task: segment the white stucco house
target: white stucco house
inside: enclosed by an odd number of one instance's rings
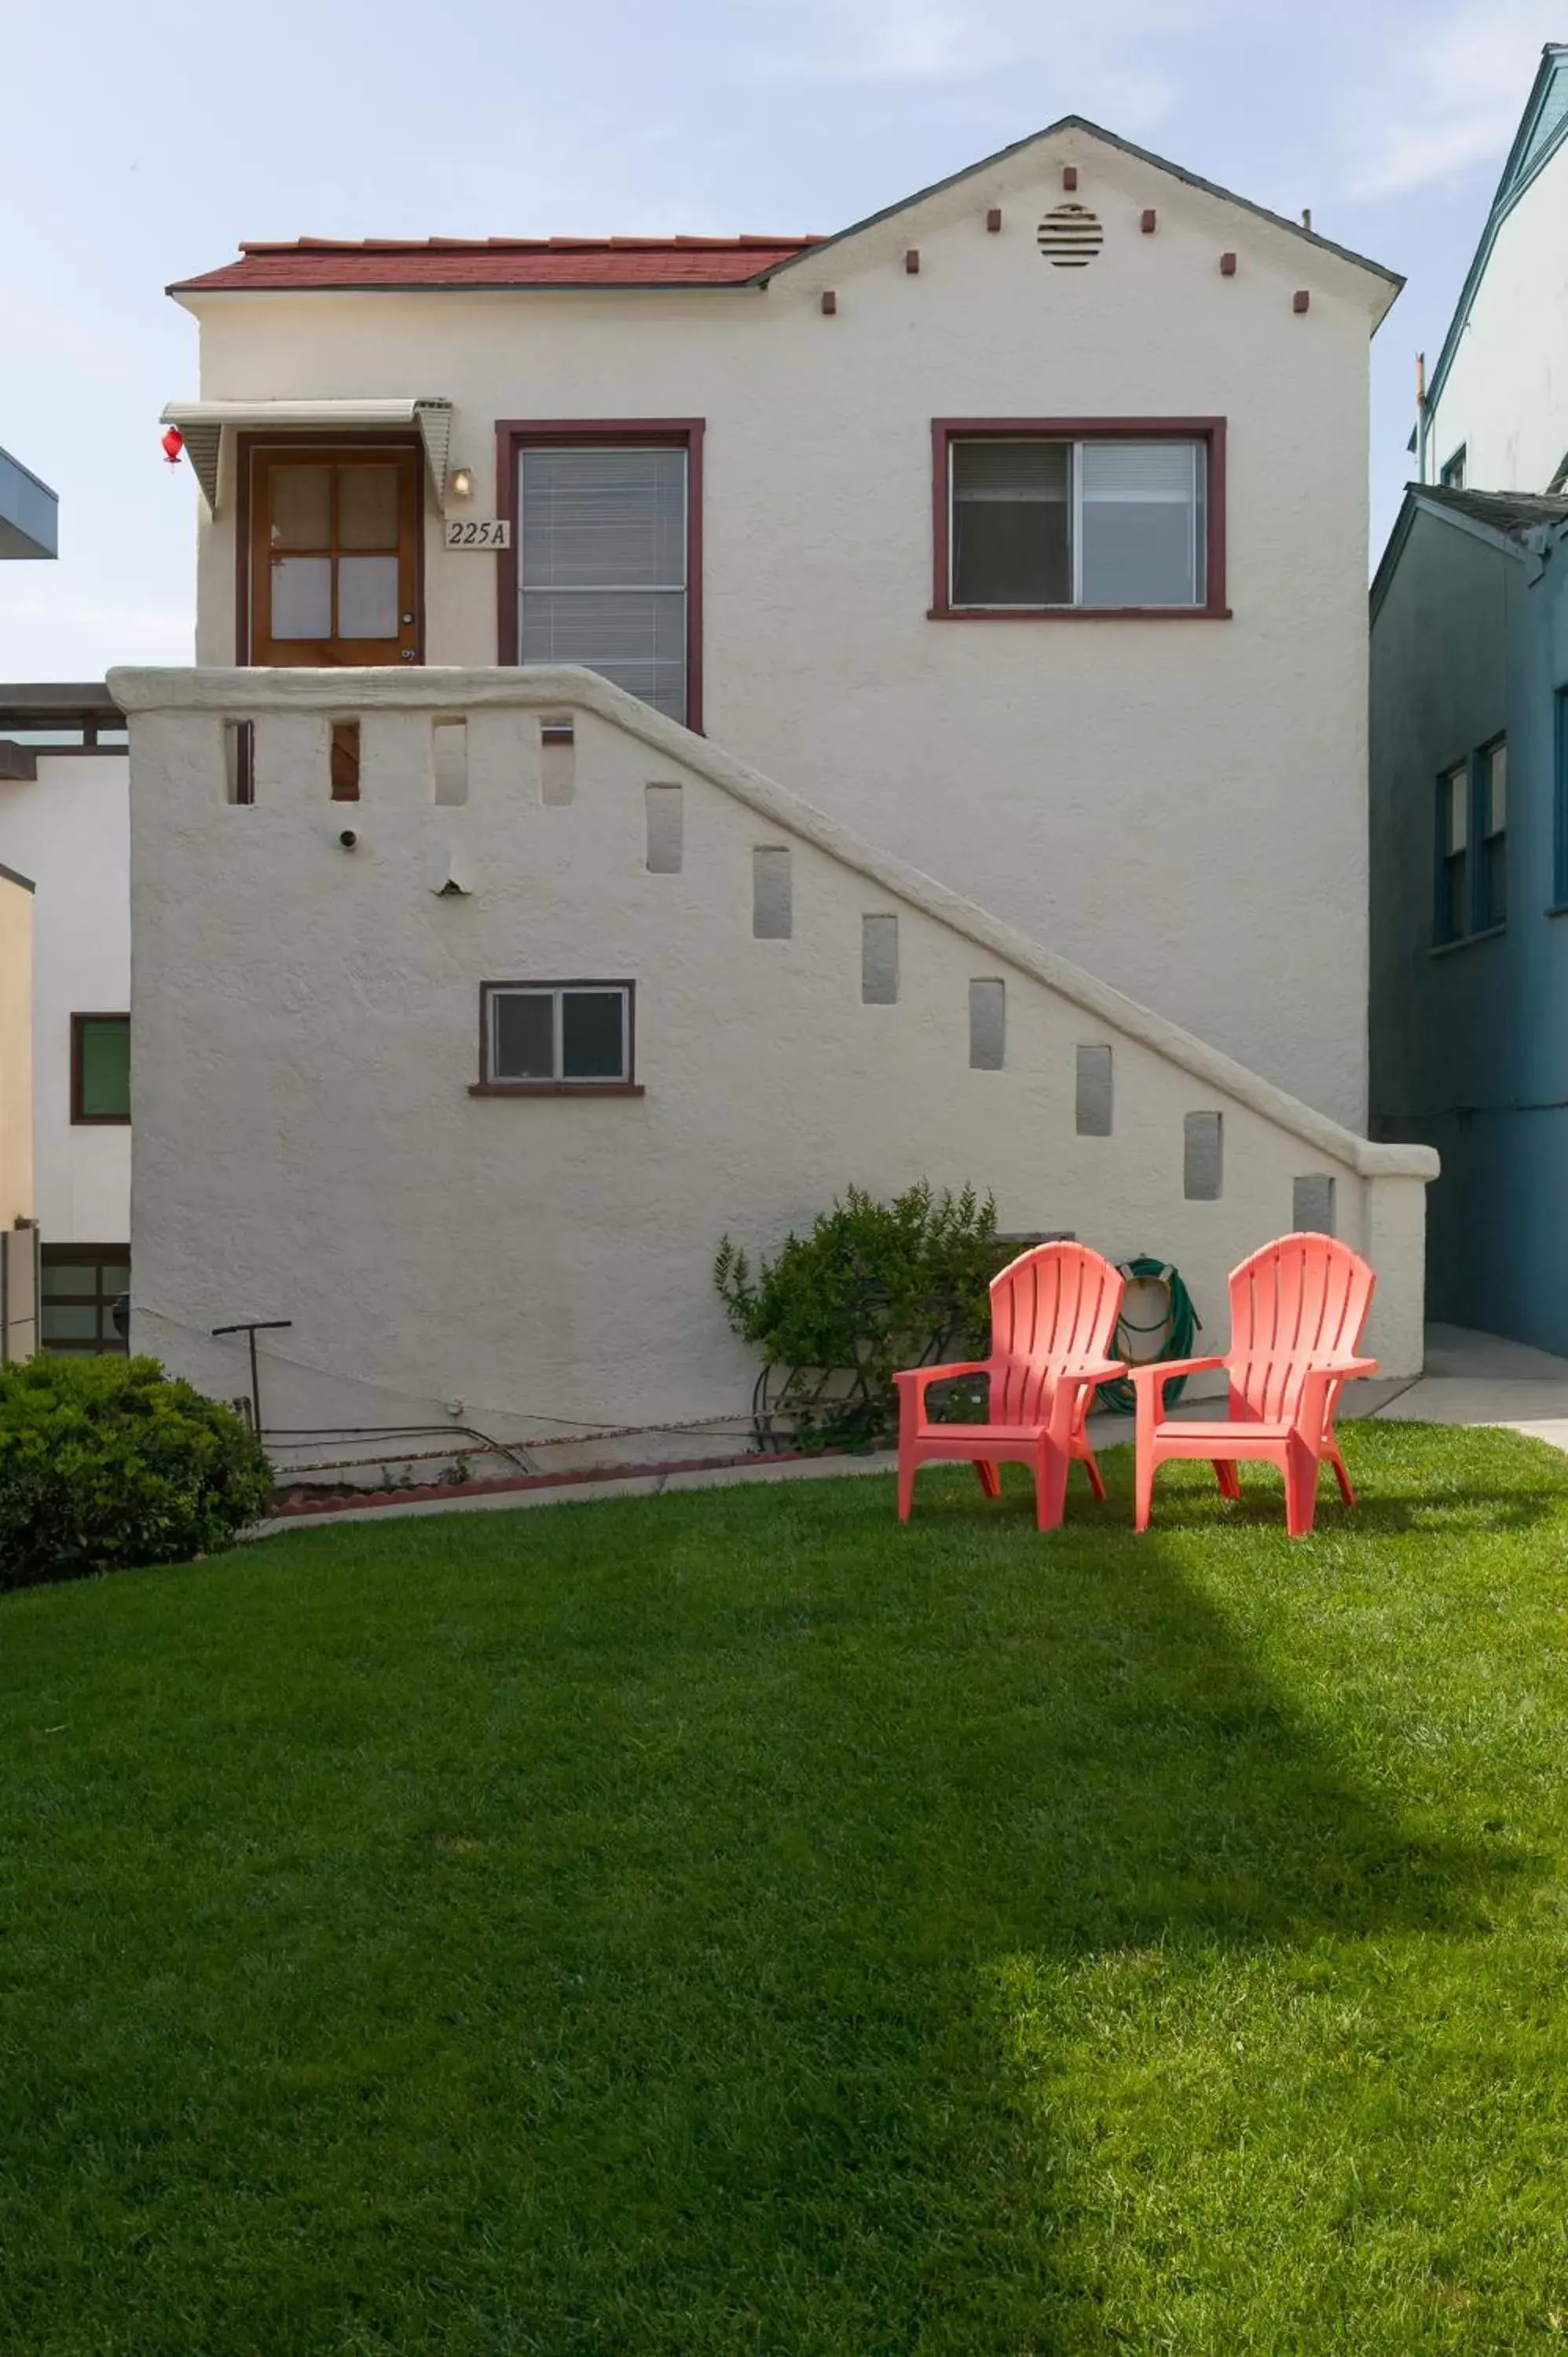
[[[1422,404],[1414,439],[1417,481],[1449,488],[1554,495],[1568,486],[1568,275],[1563,262],[1568,247],[1568,44],[1547,44]]]
[[[1005,1229],[1074,1231],[1118,1257],[1151,1250],[1177,1264],[1216,1328],[1229,1267],[1290,1224],[1333,1224],[1380,1265],[1379,1349],[1394,1372],[1420,1364],[1425,1149],[1366,1141],[1366,607],[1368,341],[1399,286],[1394,274],[1073,117],[834,237],[262,244],[171,291],[201,325],[200,395],[167,407],[200,487],[197,669],[112,674],[132,736],[134,1340],[227,1396],[243,1388],[237,1347],[210,1329],[243,1318],[292,1321],[268,1342],[266,1421],[281,1427],[451,1417],[512,1433],[734,1415],[750,1385],[709,1277],[721,1232],[768,1247],[853,1180],[886,1193],[922,1177],[994,1189]]]
[[[129,1091],[130,981],[129,805],[127,734],[124,716],[101,682],[0,684],[0,860],[33,881],[30,1086],[36,1219],[41,1254],[40,1340],[46,1349],[74,1353],[123,1351],[126,1345],[113,1309],[129,1287],[131,1146]]]

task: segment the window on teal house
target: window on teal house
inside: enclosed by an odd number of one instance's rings
[[[1436,791],[1436,856],[1434,938],[1439,947],[1463,938],[1468,930],[1466,888],[1468,874],[1469,805],[1469,763],[1459,763],[1439,776]]]
[[[1568,903],[1568,688],[1561,688],[1555,695],[1554,777],[1553,906],[1561,907]]]
[[[1476,886],[1475,924],[1477,931],[1495,929],[1506,922],[1507,738],[1498,737],[1477,752],[1475,803]]]

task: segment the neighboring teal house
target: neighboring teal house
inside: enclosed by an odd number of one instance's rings
[[[1414,440],[1418,468],[1372,587],[1370,722],[1371,888],[1370,1103],[1373,1135],[1437,1147],[1444,1171],[1428,1194],[1428,1314],[1568,1353],[1568,44],[1546,48],[1428,389]]]
[[[1568,498],[1432,488],[1411,491],[1374,586],[1371,676],[1371,1108],[1374,1136],[1434,1146],[1444,1167],[1428,1197],[1428,1317],[1504,1334],[1568,1355]]]

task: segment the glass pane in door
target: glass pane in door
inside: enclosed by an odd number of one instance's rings
[[[347,640],[396,639],[399,628],[399,561],[395,555],[373,556],[345,555],[338,559],[338,637]]]
[[[271,569],[272,597],[271,634],[276,640],[320,640],[331,637],[331,587],[332,560],[328,556],[274,558]]]
[[[274,547],[324,550],[330,547],[330,469],[321,465],[275,466],[270,471],[272,543]]]
[[[338,546],[350,550],[397,549],[399,539],[399,469],[389,465],[343,467],[338,469]]]

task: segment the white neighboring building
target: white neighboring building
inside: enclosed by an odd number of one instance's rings
[[[43,1249],[43,1340],[48,1348],[81,1351],[124,1348],[113,1322],[113,1303],[128,1289],[131,1154],[128,1092],[130,958],[128,763],[124,718],[102,684],[0,685],[0,860],[34,880],[33,1087],[36,1214]]]
[[[170,404],[203,490],[196,671],[112,675],[131,720],[136,1135],[134,1340],[227,1397],[245,1388],[244,1357],[210,1329],[243,1318],[292,1321],[263,1348],[270,1426],[456,1419],[497,1431],[735,1415],[750,1383],[710,1280],[721,1232],[768,1249],[853,1180],[885,1194],[920,1178],[993,1188],[1008,1231],[1073,1230],[1118,1258],[1152,1250],[1181,1265],[1214,1332],[1230,1265],[1290,1225],[1331,1223],[1380,1266],[1379,1347],[1391,1373],[1420,1365],[1425,1150],[1365,1142],[1367,339],[1398,289],[1393,274],[1073,118],[834,239],[265,247],[177,291],[202,322],[202,399]]]
[[[1417,430],[1418,480],[1456,488],[1554,494],[1568,486],[1568,44],[1548,44],[1428,387],[1425,411]]]

